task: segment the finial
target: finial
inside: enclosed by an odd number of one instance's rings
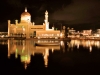
[[[48,11],[46,10],[45,14],[48,14]]]
[[[27,7],[25,7],[25,12],[27,12]]]

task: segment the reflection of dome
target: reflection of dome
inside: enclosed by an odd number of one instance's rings
[[[21,17],[24,16],[31,16],[29,12],[28,14],[26,7],[25,9],[25,13],[24,11],[21,15]]]
[[[23,55],[25,56],[21,56],[21,62],[23,62],[29,64],[30,62],[30,56],[28,55]]]

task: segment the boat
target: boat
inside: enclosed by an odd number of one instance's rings
[[[35,46],[56,46],[60,45],[60,43],[35,43]]]

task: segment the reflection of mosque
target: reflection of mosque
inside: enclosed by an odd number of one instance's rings
[[[68,45],[69,48],[73,48],[73,47],[77,46],[77,48],[78,50],[80,46],[83,46],[84,48],[88,48],[91,53],[92,49],[93,45],[94,46],[98,48],[100,48],[100,41],[88,40],[71,40],[69,44]]]
[[[52,52],[55,50],[59,50],[61,49],[59,48],[64,46],[64,42],[62,41],[40,41],[42,40],[38,41],[34,41],[30,40],[32,41],[28,40],[8,40],[8,56],[9,58],[11,54],[15,53],[15,57],[17,58],[19,54],[20,56],[21,63],[22,62],[26,65],[24,65],[26,69],[28,67],[26,66],[30,63],[31,59],[31,55],[35,56],[35,54],[38,54],[36,53],[41,54],[42,54],[44,59],[44,64],[46,68],[48,66],[48,62],[49,50],[52,50]],[[45,47],[39,46],[35,46],[34,43],[37,42],[60,42],[61,44],[57,46],[43,46]]]

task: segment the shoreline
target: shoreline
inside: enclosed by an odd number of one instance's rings
[[[88,38],[69,38],[72,40],[89,40],[100,41],[100,38],[94,38],[96,39]]]
[[[72,39],[69,38],[61,38],[57,39],[51,38],[40,38],[42,39],[34,38],[0,38],[0,40],[57,40],[61,41],[65,41],[69,40],[68,41]]]
[[[57,39],[51,38],[40,38],[42,39],[34,38],[0,38],[0,40],[53,40],[64,41],[77,40],[89,40],[100,41],[100,38],[94,38],[96,39],[88,38],[61,38]]]

